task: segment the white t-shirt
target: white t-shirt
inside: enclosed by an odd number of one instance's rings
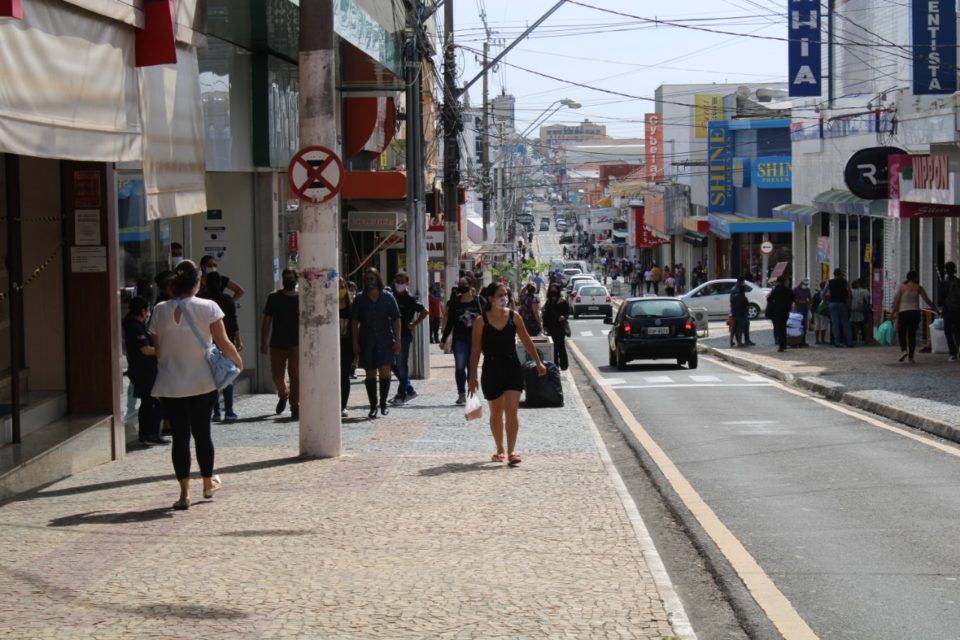
[[[177,323],[174,312],[178,309],[176,300],[168,300],[157,305],[153,312],[150,327],[151,333],[156,336],[158,344],[158,374],[151,395],[158,398],[176,398],[200,395],[214,391],[216,387],[211,370],[205,358],[206,351],[212,343],[211,324],[224,317],[224,313],[214,301],[192,297],[180,299],[205,344],[200,343],[184,317]]]

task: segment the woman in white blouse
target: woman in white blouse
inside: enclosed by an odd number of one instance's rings
[[[154,310],[150,328],[157,349],[158,373],[151,395],[160,399],[170,420],[173,440],[172,455],[174,469],[180,488],[180,496],[172,508],[185,511],[190,505],[190,439],[192,434],[202,479],[204,498],[210,499],[221,486],[219,477],[214,475],[214,448],[211,436],[211,418],[217,391],[211,370],[205,358],[206,351],[213,341],[226,357],[242,369],[242,359],[227,335],[223,321],[224,313],[214,301],[195,297],[200,287],[200,275],[193,261],[183,260],[174,270],[173,289],[174,299],[159,303]],[[191,320],[204,344],[198,339],[190,325]]]

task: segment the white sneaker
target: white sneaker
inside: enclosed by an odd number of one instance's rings
[[[948,359],[949,362],[954,362],[958,361],[958,360],[957,356],[950,355]]]

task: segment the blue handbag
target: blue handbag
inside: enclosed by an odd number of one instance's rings
[[[180,299],[176,299],[177,306],[180,308],[182,315],[205,351],[205,359],[210,367],[214,382],[217,390],[221,390],[233,383],[242,371],[235,363],[224,355],[215,344],[207,346],[182,303]]]

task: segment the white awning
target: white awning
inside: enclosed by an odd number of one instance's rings
[[[134,29],[127,25],[90,13],[72,5],[51,0],[31,0],[23,4],[23,20],[0,20],[0,105],[0,151],[29,156],[103,162],[141,160],[141,128],[137,76],[134,64]]]
[[[190,46],[177,45],[177,64],[144,67],[139,69],[144,134],[143,143],[143,169],[148,220],[171,218],[206,211],[205,182],[205,143],[199,85],[199,74],[196,50]]]

